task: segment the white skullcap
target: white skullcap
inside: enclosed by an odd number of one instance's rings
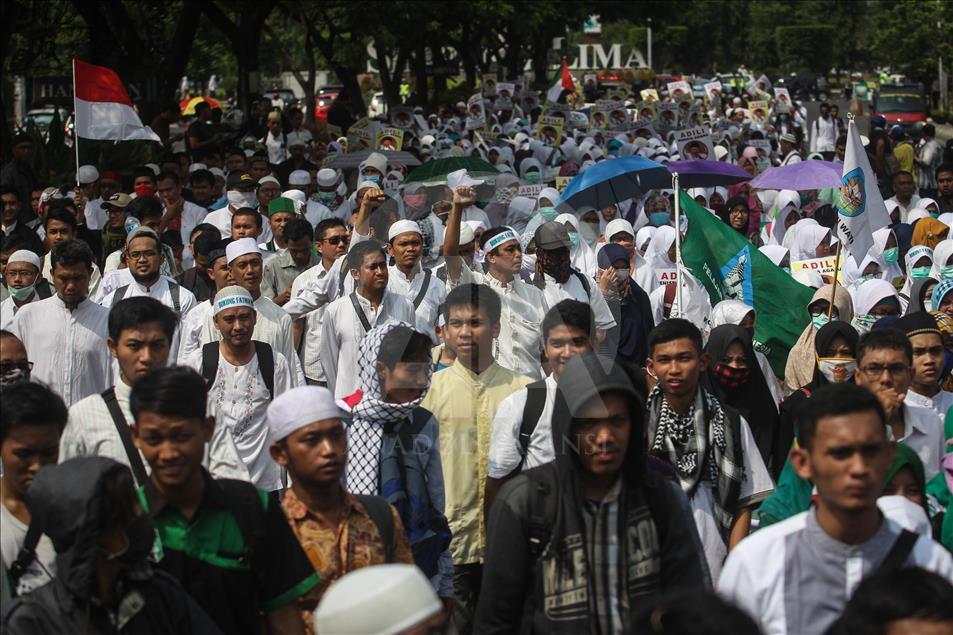
[[[194,163],[189,166],[188,170],[190,174],[198,170],[207,170],[208,166],[203,163]]]
[[[270,175],[263,177],[258,181],[258,185],[261,186],[265,185],[267,183],[272,183],[276,185],[280,185],[279,181],[273,176]]]
[[[225,174],[223,170],[217,167],[211,167],[213,168],[209,168],[209,172],[211,172],[213,176],[218,177],[225,178]]]
[[[462,246],[471,243],[475,238],[474,229],[465,222],[460,224],[458,245]],[[444,236],[446,241],[446,227],[445,229]]]
[[[78,180],[81,185],[84,185],[92,183],[99,179],[99,172],[95,166],[91,165],[81,165],[78,170]]]
[[[727,157],[729,153],[727,149],[721,145],[715,145],[714,150],[715,156],[717,161],[724,161]]]
[[[318,185],[322,187],[330,187],[335,185],[338,180],[338,173],[333,169],[329,168],[325,168],[318,171],[316,176]]]
[[[297,430],[314,422],[341,417],[341,411],[336,404],[333,394],[327,389],[317,386],[307,385],[290,389],[275,398],[267,408],[266,421],[270,443],[276,443],[286,438]]]
[[[159,176],[158,175],[161,171],[160,166],[154,163],[148,163],[144,166],[150,168],[153,172],[155,176]]]
[[[306,202],[306,197],[305,193],[300,190],[296,189],[291,189],[282,193],[282,197],[291,199],[297,202],[302,204]]]
[[[213,316],[226,309],[245,306],[255,310],[254,301],[249,291],[243,287],[235,285],[225,287],[216,293],[213,303]]]
[[[324,595],[314,613],[315,632],[326,634],[361,633],[366,634],[394,634],[403,632],[433,616],[441,610],[442,606],[428,580],[420,569],[412,564],[384,564],[357,569],[345,575],[335,582]]]
[[[226,246],[226,258],[228,263],[244,255],[251,254],[260,254],[257,242],[253,237],[246,237],[233,241]]]
[[[31,264],[39,271],[41,268],[41,263],[40,259],[33,251],[25,249],[21,249],[12,253],[8,259],[7,264],[11,264],[15,262],[23,262]]]
[[[378,188],[382,187],[379,184],[372,181],[361,181],[354,192],[358,192],[364,189],[369,188]]]
[[[483,221],[477,220],[468,220],[463,223],[469,225],[474,232],[480,229],[484,230],[488,229],[486,225]]]
[[[295,170],[290,173],[288,181],[289,185],[309,185],[311,181],[309,172],[302,170]]]
[[[635,232],[630,222],[622,218],[616,218],[609,222],[606,226],[604,234],[607,242],[611,242],[611,237],[621,232],[626,232],[635,238]]]
[[[388,161],[386,156],[377,152],[373,152],[360,164],[359,169],[362,173],[365,168],[374,168],[383,175],[387,173],[387,167]]]
[[[399,220],[392,224],[388,233],[388,242],[403,233],[414,232],[423,236],[419,226],[416,222],[409,220]]]

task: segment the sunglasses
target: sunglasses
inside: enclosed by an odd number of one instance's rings
[[[319,242],[326,242],[332,245],[337,245],[343,243],[347,243],[347,236],[333,236],[328,238],[323,239]]]

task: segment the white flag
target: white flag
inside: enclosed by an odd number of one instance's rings
[[[873,243],[872,232],[889,225],[890,221],[877,182],[876,177],[870,166],[869,160],[861,141],[859,132],[854,122],[850,119],[841,188],[835,199],[837,213],[837,236],[859,267]]]

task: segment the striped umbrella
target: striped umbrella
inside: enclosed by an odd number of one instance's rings
[[[209,104],[211,108],[220,108],[220,105],[218,101],[209,97],[200,96],[186,99],[179,103],[180,111],[183,116],[191,115],[195,115],[195,106],[200,103],[205,102]]]

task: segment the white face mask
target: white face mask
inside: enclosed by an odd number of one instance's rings
[[[853,377],[857,364],[856,360],[849,358],[818,358],[818,367],[826,379],[832,383],[843,383]]]
[[[616,270],[617,282],[623,285],[630,276],[630,268],[620,268]]]
[[[531,254],[524,252],[522,256],[522,270],[526,271],[531,274],[535,273],[536,267],[537,256],[535,253]]]
[[[243,192],[236,190],[229,190],[226,195],[229,206],[230,206],[236,210],[244,207],[257,208],[258,206],[258,200],[255,192]]]

